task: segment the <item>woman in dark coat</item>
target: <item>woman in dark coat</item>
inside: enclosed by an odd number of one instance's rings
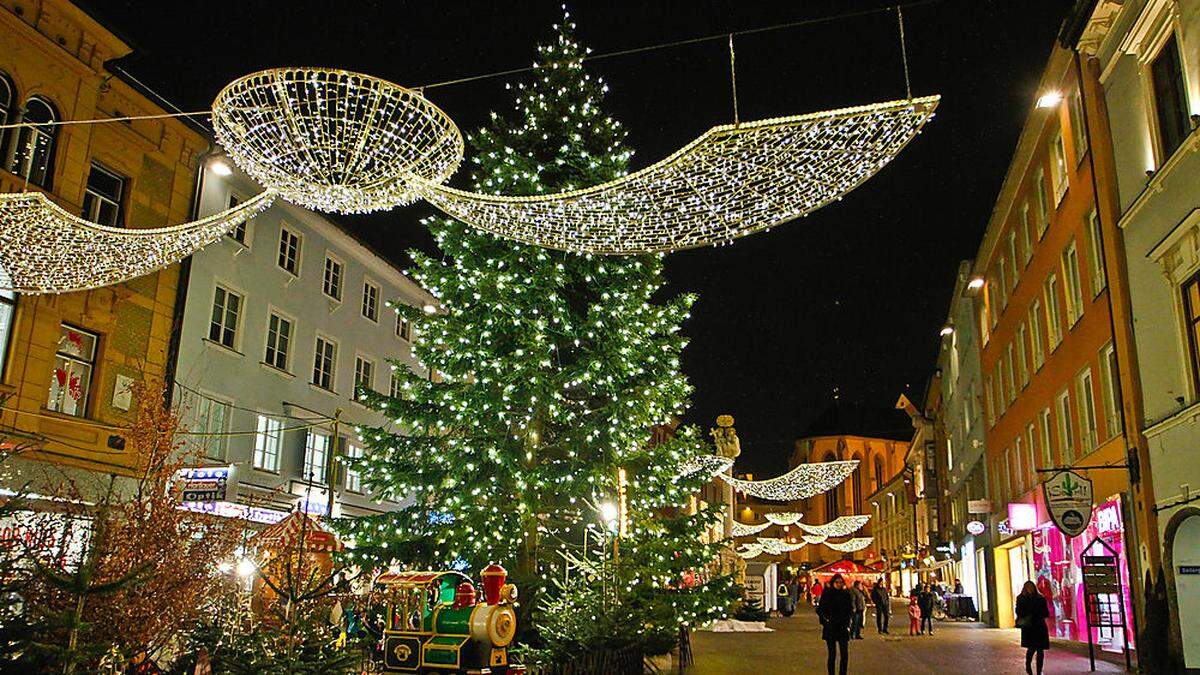
[[[1049,631],[1046,623],[1049,613],[1045,598],[1039,593],[1035,584],[1031,581],[1026,581],[1016,601],[1015,611],[1017,627],[1021,629],[1021,646],[1026,649],[1026,672],[1030,675],[1034,674],[1031,666],[1034,655],[1036,654],[1036,674],[1041,675],[1043,668],[1044,650],[1049,648]]]
[[[822,593],[817,611],[822,627],[822,636],[827,646],[827,667],[828,675],[835,675],[835,666],[837,662],[837,649],[841,652],[840,675],[846,675],[848,668],[848,648],[850,636],[850,627],[854,611],[852,595],[846,588],[845,582],[840,574],[835,574]]]

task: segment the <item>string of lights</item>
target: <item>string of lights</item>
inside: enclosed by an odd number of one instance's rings
[[[722,475],[717,477],[732,485],[735,489],[753,496],[774,501],[791,501],[808,498],[825,492],[843,482],[854,470],[858,465],[858,460],[844,460],[831,462],[802,464],[787,473],[777,477],[760,481],[743,480]]]

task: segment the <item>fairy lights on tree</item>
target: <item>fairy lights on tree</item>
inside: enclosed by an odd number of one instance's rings
[[[444,254],[435,258],[414,252],[414,278],[439,299],[437,314],[397,305],[416,327],[414,354],[433,377],[416,374],[397,363],[398,398],[363,392],[362,401],[385,411],[390,427],[360,430],[368,451],[356,464],[369,490],[405,500],[401,510],[341,523],[356,545],[351,555],[372,565],[400,561],[416,565],[478,569],[493,561],[508,567],[521,590],[524,611],[541,604],[550,580],[563,571],[563,553],[580,553],[586,536],[613,538],[619,528],[620,606],[638,606],[639,620],[625,623],[631,638],[719,616],[725,604],[725,579],[683,584],[686,575],[702,579],[720,544],[703,544],[698,537],[714,519],[716,506],[695,515],[666,516],[712,478],[705,470],[680,473],[680,466],[712,452],[693,429],[681,429],[672,440],[651,445],[651,429],[684,412],[691,389],[680,369],[680,353],[687,340],[679,333],[694,298],[686,296],[655,302],[663,283],[661,256],[619,258],[566,254],[500,239],[448,218],[425,220]],[[489,125],[472,136],[475,189],[528,195],[603,182],[625,174],[632,151],[624,146],[625,130],[600,110],[606,84],[585,72],[577,57],[584,54],[567,23],[538,52],[533,82],[513,86],[514,106],[509,114],[493,114]],[[625,469],[624,510],[613,529],[600,514],[605,503],[619,504],[618,470]],[[600,612],[602,607],[580,607],[580,612]]]

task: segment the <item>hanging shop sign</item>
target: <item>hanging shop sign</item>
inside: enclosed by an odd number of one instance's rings
[[[180,482],[181,502],[190,503],[196,502],[207,503],[226,501],[234,501],[236,497],[236,485],[233,466],[219,466],[215,467],[192,467],[180,469],[177,475]]]
[[[1057,473],[1043,483],[1043,491],[1048,513],[1052,521],[1065,536],[1072,537],[1080,535],[1087,527],[1091,519],[1093,506],[1093,490],[1092,481],[1081,476],[1070,470],[1065,470]]]
[[[1026,531],[1035,529],[1037,526],[1037,511],[1035,504],[1016,502],[1014,503],[1009,503],[1007,508],[1008,512],[1007,525],[1013,531]]]
[[[992,509],[992,501],[984,499],[982,500],[968,500],[967,505],[967,510],[969,514],[984,514],[991,513]]]
[[[969,534],[977,536],[983,534],[986,530],[986,526],[982,521],[976,520],[966,523],[966,530]]]
[[[1088,641],[1091,670],[1095,672],[1095,662],[1093,629],[1099,629],[1103,632],[1125,631],[1127,620],[1119,559],[1119,551],[1097,536],[1083,551],[1080,558],[1084,591],[1085,611],[1088,629]],[[1125,657],[1127,670],[1131,670],[1131,659],[1127,644],[1123,644],[1122,649]]]

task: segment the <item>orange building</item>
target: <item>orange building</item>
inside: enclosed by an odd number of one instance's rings
[[[1118,363],[1126,365],[1124,340],[1115,340],[1109,289],[1122,283],[1103,255],[1114,224],[1109,209],[1115,194],[1110,173],[1096,167],[1097,159],[1110,153],[1103,104],[1095,100],[1096,74],[1076,61],[1073,52],[1056,46],[1043,73],[1036,106],[1030,111],[976,258],[974,274],[985,282],[978,303],[988,484],[992,507],[988,525],[995,624],[1013,626],[1012,599],[1026,580],[1033,580],[1050,593],[1073,598],[1076,586],[1078,549],[1091,534],[1067,540],[1049,520],[1041,496],[1040,481],[1051,474],[1038,471],[1072,466],[1094,482],[1095,509],[1111,515],[1105,525],[1122,531],[1108,534],[1121,542],[1132,525],[1129,475],[1122,469],[1086,470],[1100,465],[1125,465],[1128,443],[1123,432]],[[1037,513],[1034,523],[1009,522],[1009,504],[1028,504]]]
[[[127,473],[139,463],[122,434],[134,411],[131,383],[162,381],[170,356],[180,270],[176,265],[120,285],[79,293],[19,296],[0,291],[0,422],[4,442],[34,447],[33,458],[113,473]],[[126,122],[28,127],[0,130],[0,192],[42,191],[69,211],[104,224],[121,227],[160,227],[190,220],[199,162],[210,146],[206,138],[179,119],[144,119]],[[154,115],[167,112],[111,66],[112,61],[130,53],[130,47],[94,18],[66,0],[25,0],[0,3],[0,123],[43,122]]]

